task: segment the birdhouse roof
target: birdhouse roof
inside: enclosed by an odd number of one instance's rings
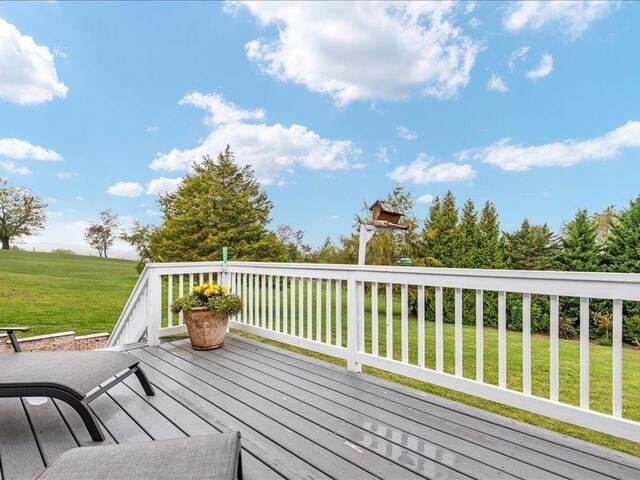
[[[374,210],[373,209],[377,204],[383,212],[395,214],[404,215],[404,212],[403,212],[396,206],[388,202],[380,201],[381,200],[376,200],[372,206],[371,205],[370,210]]]

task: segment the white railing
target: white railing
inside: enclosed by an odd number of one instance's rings
[[[452,269],[305,264],[201,262],[196,263],[148,264],[141,276],[109,341],[110,347],[140,341],[146,335],[148,345],[158,345],[162,336],[186,332],[182,316],[173,316],[168,306],[198,283],[216,281],[242,297],[244,304],[243,311],[230,321],[230,327],[346,360],[349,371],[359,372],[366,365],[635,441],[640,441],[640,418],[629,418],[623,410],[623,391],[626,406],[634,405],[638,385],[623,384],[623,301],[640,301],[640,274],[627,274]],[[596,386],[598,395],[602,394],[601,379],[592,379],[590,371],[589,299],[610,300],[612,324],[611,372],[606,389],[611,399],[611,409],[594,408],[590,400]],[[568,378],[561,361],[560,323],[559,310],[562,297],[574,297],[579,313],[579,340],[573,364],[579,367],[579,379]],[[532,305],[542,296],[548,303],[548,351],[543,362],[532,348],[532,342],[542,343],[531,332]],[[515,302],[521,311],[522,333],[515,337],[507,331],[507,306]],[[487,317],[485,305],[489,298],[495,299],[496,329],[485,328]],[[508,344],[519,341],[517,372],[508,362]],[[463,327],[463,317],[471,308],[475,327]],[[569,383],[576,384],[576,392],[565,391]],[[446,322],[449,312],[453,326]],[[490,345],[485,338],[496,337]]]

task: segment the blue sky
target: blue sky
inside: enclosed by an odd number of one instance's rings
[[[596,211],[610,205],[622,207],[640,192],[640,49],[640,5],[636,3],[522,3],[395,4],[153,3],[4,2],[0,4],[0,175],[50,200],[47,229],[29,244],[82,243],[82,228],[107,206],[122,216],[125,225],[134,218],[157,224],[156,194],[171,188],[202,153],[217,154],[221,145],[230,143],[240,162],[252,164],[274,204],[273,226],[284,222],[305,231],[311,245],[348,232],[363,201],[386,195],[399,181],[420,198],[415,213],[424,219],[431,197],[452,190],[458,198],[496,203],[504,231],[517,227],[524,217],[557,228],[581,206]]]

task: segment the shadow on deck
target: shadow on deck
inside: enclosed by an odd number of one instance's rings
[[[130,378],[90,404],[103,425],[108,443],[122,443],[208,434],[228,430],[239,430],[242,434],[245,478],[262,479],[298,478],[313,479],[327,478],[344,479],[480,478],[485,479],[516,478],[528,479],[559,478],[585,479],[640,478],[640,460],[423,393],[271,347],[230,336],[222,349],[208,352],[194,352],[185,340],[162,344],[155,348],[131,348],[127,352],[139,358],[158,395],[146,398],[138,382]],[[76,413],[63,403],[51,400],[36,406],[22,399],[0,399],[0,479],[33,479],[61,453],[76,446],[93,444]]]

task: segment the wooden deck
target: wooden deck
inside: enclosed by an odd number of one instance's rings
[[[107,435],[107,443],[122,443],[208,434],[220,431],[239,430],[242,437],[245,478],[260,479],[301,478],[369,479],[458,478],[497,479],[507,478],[640,479],[640,460],[419,392],[304,357],[230,336],[222,349],[209,352],[194,352],[185,341],[166,343],[157,348],[134,348],[127,351],[138,358],[157,391],[156,397],[146,397],[133,377],[91,403]],[[77,414],[64,404],[51,400],[36,406],[22,399],[0,399],[0,479],[34,479],[57,455],[75,446],[92,444]]]

